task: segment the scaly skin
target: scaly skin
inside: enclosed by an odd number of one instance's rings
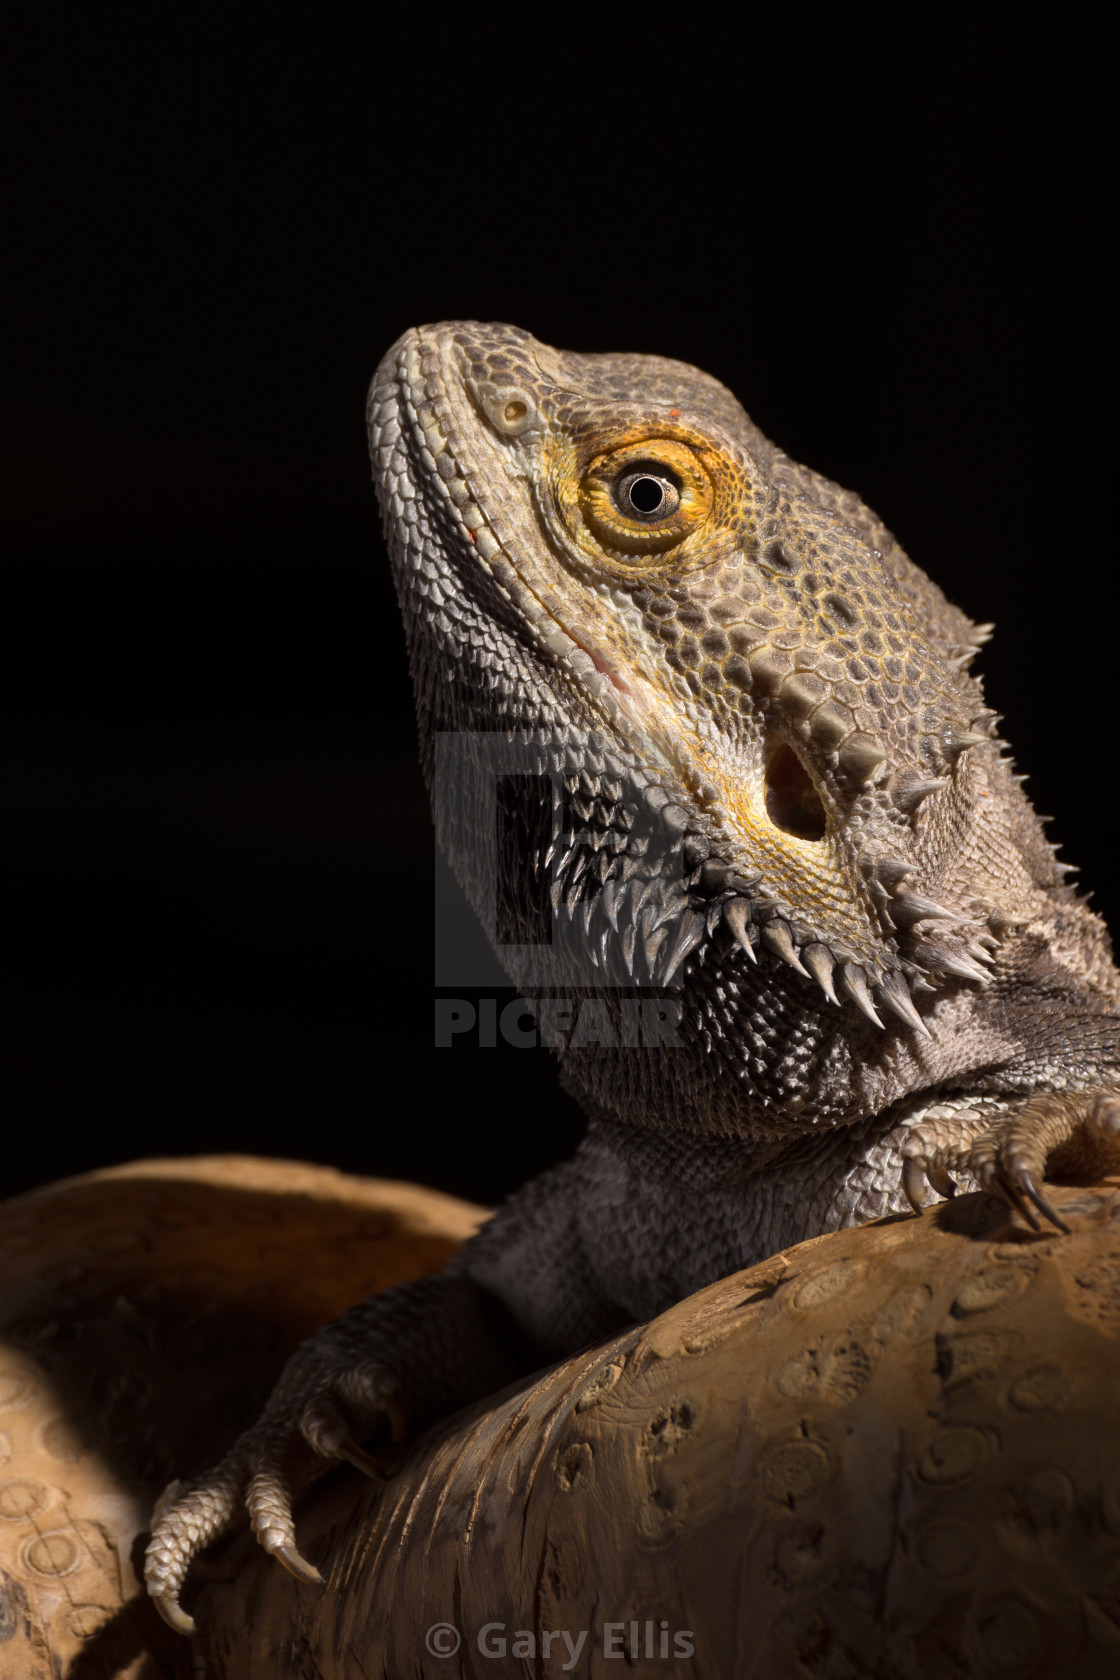
[[[998,738],[970,662],[989,634],[948,603],[859,499],[782,456],[717,381],[683,364],[638,355],[580,356],[555,351],[511,326],[450,323],[408,332],[381,362],[369,398],[370,449],[407,632],[423,752],[438,836],[517,984],[533,996],[560,989],[592,1012],[560,1048],[563,1078],[587,1108],[590,1132],[574,1159],[521,1190],[443,1274],[365,1302],[301,1347],[260,1420],[212,1474],[165,1499],[149,1550],[148,1585],[172,1625],[190,1629],[177,1597],[193,1554],[248,1511],[261,1542],[307,1579],[291,1519],[291,1496],[338,1456],[372,1468],[358,1443],[382,1419],[420,1424],[494,1388],[511,1374],[660,1310],[703,1284],[805,1237],[917,1204],[925,1177],[944,1194],[965,1171],[1036,1222],[1053,1216],[1040,1186],[1047,1165],[1088,1171],[1120,1160],[1120,985],[1103,924],[1070,890]],[[665,997],[679,1006],[667,1041],[633,1044],[633,996]],[[503,842],[494,850],[496,776]]]

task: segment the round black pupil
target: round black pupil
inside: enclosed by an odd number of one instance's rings
[[[650,477],[640,477],[634,480],[629,490],[629,499],[635,510],[642,514],[650,514],[656,512],[665,499],[664,487],[657,479]]]

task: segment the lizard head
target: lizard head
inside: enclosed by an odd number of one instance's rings
[[[919,1045],[945,996],[989,985],[1006,935],[1036,912],[1038,893],[1060,877],[1011,774],[970,662],[989,634],[949,603],[858,498],[783,456],[718,381],[684,364],[648,356],[559,353],[512,326],[450,323],[409,332],[384,358],[370,397],[371,446],[411,647],[421,715],[426,728],[581,732],[582,750],[565,768],[591,858],[545,834],[537,861],[559,910],[582,918],[587,950],[605,980],[666,987],[704,970],[708,1013],[753,987],[781,994],[782,1009],[861,1011],[870,1032],[888,1022]]]

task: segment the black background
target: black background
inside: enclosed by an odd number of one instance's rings
[[[119,26],[50,18],[16,63],[20,92],[7,162],[10,301],[3,417],[9,594],[3,667],[10,735],[6,772],[4,1193],[98,1164],[148,1154],[235,1150],[309,1158],[494,1199],[571,1147],[580,1127],[545,1051],[432,1046],[432,840],[416,759],[406,662],[365,459],[363,392],[378,357],[407,325],[452,316],[509,319],[566,348],[660,351],[716,372],[788,452],[862,493],[954,600],[1000,628],[981,665],[1035,796],[1106,913],[1115,906],[1112,746],[1116,678],[1111,408],[1116,381],[1105,290],[1114,259],[1103,41],[1058,24],[1035,36],[916,8],[909,23],[873,7],[816,11],[629,14],[611,30],[596,13],[518,13],[516,22],[387,12],[363,35],[311,22],[248,31],[154,8]]]

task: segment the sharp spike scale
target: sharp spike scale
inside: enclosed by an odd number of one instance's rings
[[[828,1000],[834,1005],[840,1005],[833,983],[834,961],[832,955],[826,946],[820,943],[812,943],[803,948],[801,955],[806,967]]]
[[[787,923],[778,917],[762,925],[760,936],[762,943],[773,953],[779,957],[797,972],[808,978],[813,978],[802,964]]]
[[[923,920],[936,919],[958,922],[963,920],[957,913],[945,906],[915,893],[904,892],[899,894],[889,902],[888,911],[896,926],[909,927]]]
[[[854,963],[846,963],[840,970],[842,986],[848,996],[874,1025],[882,1030],[883,1024],[875,1009],[867,979],[862,967]]]
[[[676,937],[669,950],[660,983],[665,986],[670,985],[677,972],[687,957],[696,947],[704,936],[706,925],[704,917],[693,912],[686,912],[682,917]]]
[[[909,988],[903,978],[896,972],[885,977],[876,988],[874,995],[878,1002],[889,1009],[914,1031],[928,1039],[932,1038],[929,1028],[915,1007]]]
[[[913,814],[928,797],[949,785],[946,778],[926,778],[909,780],[901,784],[894,794],[894,802],[898,808],[906,814]]]
[[[757,961],[753,947],[747,931],[751,921],[750,905],[743,898],[733,898],[724,907],[724,918],[738,945],[753,963]]]

